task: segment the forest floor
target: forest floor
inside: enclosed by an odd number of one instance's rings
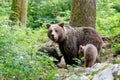
[[[67,69],[62,68],[58,68],[58,74],[55,75],[55,80],[109,80],[113,80],[113,79],[114,78],[114,80],[119,80],[120,80],[120,65],[119,64],[120,59],[120,55],[115,54],[115,52],[111,49],[113,48],[109,48],[105,49],[102,49],[102,52],[100,54],[101,63],[97,63],[93,65],[94,66],[87,68],[83,66],[85,65],[79,66],[69,66],[68,64]],[[111,71],[112,72],[119,71],[116,73],[119,73],[117,76],[117,78],[115,78],[114,77],[113,75],[115,74],[112,73],[111,74],[109,68],[110,70],[112,66],[112,69]],[[97,79],[94,78],[95,75],[99,75],[97,77]],[[105,77],[106,77],[106,79],[102,79]],[[117,64],[117,68],[116,65],[116,63]],[[113,70],[115,70],[116,71],[112,71]],[[99,76],[102,75],[104,76]],[[118,65],[117,63],[118,62]]]
[[[58,73],[61,78],[60,80],[74,80],[75,77],[83,75],[87,71],[87,69],[90,69],[90,68],[85,68],[86,67],[76,66],[72,68],[64,69],[63,68],[58,68]],[[110,64],[114,64],[116,61],[120,61],[120,55],[114,55],[114,53],[105,54],[104,57],[102,58],[103,59],[101,63],[110,63]],[[68,77],[73,76],[72,79]],[[85,80],[89,80],[89,79],[85,79]],[[75,79],[75,80],[78,80],[78,79]],[[104,59],[103,58],[104,58]],[[57,80],[57,79],[56,79]],[[118,79],[119,80],[119,79]]]

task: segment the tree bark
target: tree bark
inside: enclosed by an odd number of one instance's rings
[[[12,25],[15,25],[26,26],[27,22],[27,12],[28,0],[12,0],[12,6],[11,10],[13,11],[10,16],[10,20],[12,20]]]
[[[96,16],[96,1],[94,0],[72,0],[71,16],[70,25],[73,27],[79,26],[80,28],[81,26],[84,27],[91,27],[95,28]]]
[[[28,0],[21,0],[22,2],[21,7],[21,11],[20,18],[21,24],[22,26],[26,26],[27,22],[27,10],[28,4]]]
[[[12,9],[11,7],[12,12],[10,16],[10,20],[12,20],[12,25],[19,25],[20,14],[21,10],[21,0],[12,0]]]

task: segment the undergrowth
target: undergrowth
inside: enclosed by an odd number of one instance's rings
[[[44,53],[40,53],[40,56],[36,55],[36,53],[39,48],[39,47],[44,45],[43,43],[47,41],[48,41],[48,39],[46,35],[46,29],[43,27],[42,27],[39,29],[33,30],[30,28],[25,28],[16,26],[2,25],[0,27],[0,72],[0,78],[6,78],[10,80],[15,79],[23,80],[24,79],[30,79],[37,80],[35,79],[46,80],[52,79],[54,78],[54,74],[58,72],[57,71],[55,65],[53,63],[53,58],[52,58],[48,56]]]
[[[28,27],[25,28],[21,26],[12,26],[10,25],[11,21],[9,20],[9,16],[11,12],[11,1],[1,2],[0,3],[0,30],[0,78],[6,78],[10,80],[16,79],[17,80],[23,80],[27,79],[36,80],[53,80],[54,78],[54,74],[58,73],[56,67],[53,63],[53,58],[48,56],[44,53],[40,53],[40,56],[36,55],[36,53],[40,46],[44,46],[44,43],[48,41],[49,40],[46,33],[47,31],[45,27],[45,23],[49,22],[50,23],[56,23],[60,22],[65,21],[65,23],[69,23],[70,19],[70,8],[71,0],[51,0],[53,1],[45,0],[31,0],[29,1],[28,12]],[[114,37],[115,36],[120,34],[120,17],[119,19],[120,14],[120,10],[119,5],[120,1],[118,0],[97,0],[96,2],[97,8],[96,27],[96,28],[100,35],[105,36],[107,36],[114,40],[111,42],[113,49],[117,55],[120,51],[120,41],[118,36],[115,40]],[[106,54],[108,53],[104,53],[102,57]],[[119,64],[119,61],[115,62]]]

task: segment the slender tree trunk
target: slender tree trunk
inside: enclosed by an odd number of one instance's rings
[[[21,7],[21,11],[20,18],[21,24],[22,26],[26,26],[27,22],[27,10],[28,4],[28,0],[21,0],[22,2]]]
[[[11,10],[13,11],[10,16],[10,20],[12,20],[12,25],[19,25],[26,26],[27,22],[27,12],[28,0],[12,0],[12,6]]]
[[[94,27],[95,29],[96,15],[96,1],[94,0],[72,0],[71,16],[70,25],[74,27],[78,26],[89,27]]]

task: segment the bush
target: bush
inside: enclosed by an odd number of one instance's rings
[[[38,80],[38,79],[43,80],[47,80],[51,79],[53,80],[54,76],[55,73],[57,72],[56,69],[55,65],[53,63],[53,58],[49,57],[44,53],[40,53],[40,54],[38,57],[36,54],[37,51],[40,46],[44,45],[43,43],[47,41],[48,41],[48,36],[47,38],[45,26],[41,26],[41,27],[42,28],[33,30],[30,28],[24,28],[21,26],[11,26],[8,24],[12,21],[9,20],[10,10],[10,6],[11,2],[2,2],[4,3],[0,3],[1,6],[0,11],[1,11],[0,14],[1,15],[3,16],[0,16],[0,79],[4,78],[10,80],[14,80],[12,79],[19,80],[23,80],[27,79]]]
[[[116,55],[116,54],[118,55],[120,51],[119,46],[120,46],[120,42],[119,37],[115,38],[113,37],[116,36],[119,34],[120,34],[120,16],[119,18],[120,14],[119,10],[118,6],[119,8],[118,4],[120,3],[120,0],[97,0],[96,3],[97,9],[96,24],[96,28],[100,35],[102,36],[106,36],[110,38],[112,40],[108,41],[110,44],[112,48],[109,49],[104,51],[103,49],[103,52],[99,55],[101,55],[101,58],[104,62],[104,56],[107,55],[112,54]],[[117,63],[118,65],[118,63],[120,60],[119,61],[116,57],[116,61],[112,63]]]
[[[28,14],[28,20],[29,18],[28,26],[32,27],[33,28],[39,27],[44,23],[49,23],[47,22],[51,23],[55,23],[59,22],[59,20],[55,18],[58,17],[65,17],[61,19],[65,19],[63,20],[66,21],[69,19],[68,12],[70,16],[70,11],[69,11],[70,9],[70,1],[72,0],[31,0],[29,1]],[[66,19],[66,15],[67,17],[68,19]]]
[[[7,78],[11,80],[12,79],[17,79],[21,80],[26,79],[31,79],[35,80],[37,79],[46,80],[53,79],[56,72],[55,69],[56,71],[55,65],[53,63],[53,58],[48,57],[45,53],[39,53],[42,55],[38,56],[37,57],[36,52],[39,47],[39,45],[43,45],[43,42],[48,40],[47,36],[46,35],[46,30],[43,28],[42,28],[38,30],[33,30],[29,28],[24,29],[16,26],[11,27],[7,25],[3,25],[1,26],[0,27],[0,61],[0,78]],[[44,36],[41,36],[42,35]]]
[[[113,1],[109,0],[104,0],[100,1],[98,0],[97,3],[97,14],[96,27],[100,34],[106,36],[111,37],[117,35],[119,33],[120,17],[119,19],[120,13],[119,12],[115,12],[117,11],[113,8],[113,6],[117,5],[115,4],[120,2],[117,0],[111,0]]]

